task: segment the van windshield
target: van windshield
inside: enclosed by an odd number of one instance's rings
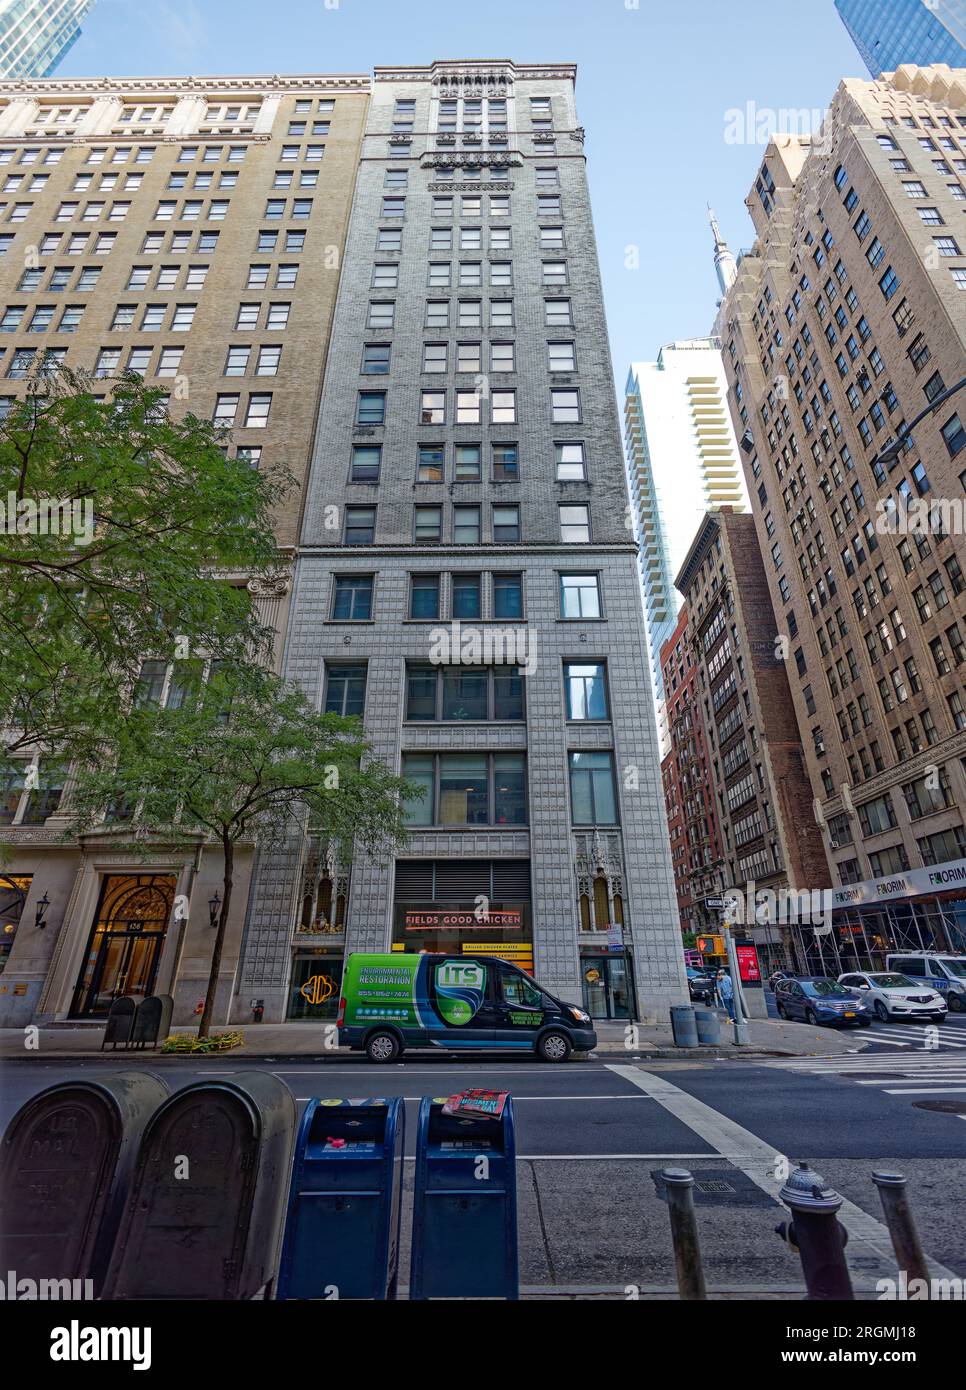
[[[951,975],[957,978],[966,979],[966,959],[957,957],[958,958],[942,957],[942,964]]]

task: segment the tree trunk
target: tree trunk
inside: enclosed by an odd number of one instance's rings
[[[206,997],[197,1035],[200,1038],[209,1036],[216,995],[220,967],[231,899],[233,880],[233,843],[228,835],[223,835],[223,848],[224,871],[223,880],[223,897],[212,954],[210,971]]]

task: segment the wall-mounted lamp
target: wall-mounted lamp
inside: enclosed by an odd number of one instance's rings
[[[50,904],[45,891],[44,896],[37,902],[36,909],[35,922],[37,928],[41,929],[46,926],[46,914]]]
[[[209,900],[209,911],[210,927],[217,928],[221,901],[216,889],[213,898]]]

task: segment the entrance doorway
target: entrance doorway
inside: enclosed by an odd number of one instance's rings
[[[634,1017],[634,995],[632,963],[625,954],[602,955],[585,955],[581,957],[581,972],[584,1009],[595,1019],[630,1019]]]
[[[74,995],[70,1016],[77,1018],[99,1018],[107,1015],[114,1000],[125,995],[142,997],[152,994],[166,929],[172,913],[176,880],[173,875],[107,875],[103,880],[100,899],[84,962]]]

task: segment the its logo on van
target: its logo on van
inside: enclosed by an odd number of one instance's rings
[[[451,961],[447,961],[437,966],[436,979],[437,987],[458,986],[473,989],[482,989],[484,984],[484,971],[482,966],[477,963],[470,962],[466,963]]]
[[[460,1026],[469,1023],[479,1010],[485,989],[485,968],[478,963],[449,960],[436,966],[435,980],[438,1009],[445,1023],[451,1026]]]

